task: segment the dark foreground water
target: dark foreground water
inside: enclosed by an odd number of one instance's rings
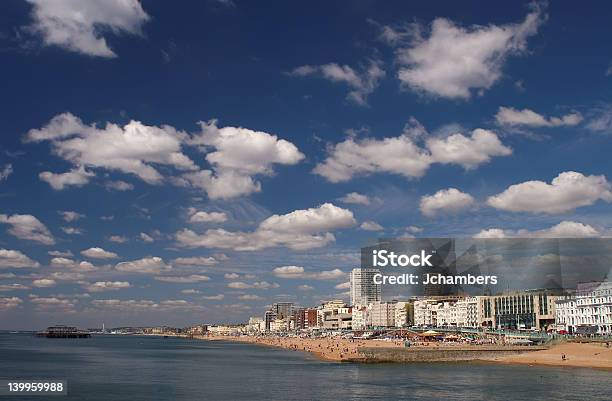
[[[382,364],[362,365],[322,362],[305,353],[242,344],[153,337],[103,336],[76,340],[38,338],[25,334],[0,334],[0,379],[59,379],[68,381],[68,395],[50,397],[0,396],[0,400],[126,400],[233,400],[411,400],[612,400],[612,372],[584,369],[507,366],[475,363],[399,364]]]

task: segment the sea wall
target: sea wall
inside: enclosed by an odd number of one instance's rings
[[[546,347],[530,346],[503,347],[495,346],[484,346],[482,347],[430,347],[394,348],[367,347],[359,348],[359,357],[354,361],[365,362],[440,362],[463,361],[490,359],[491,357],[516,355],[518,354],[546,349]]]

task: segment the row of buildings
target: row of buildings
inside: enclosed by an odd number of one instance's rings
[[[438,295],[413,298],[407,301],[381,301],[381,285],[374,283],[373,276],[381,272],[376,269],[353,269],[350,278],[350,305],[337,299],[312,308],[299,308],[290,302],[275,303],[265,314],[264,319],[252,318],[247,327],[254,331],[277,332],[299,330],[363,330],[372,328],[417,326],[424,327],[451,327],[532,330],[565,332],[569,334],[612,334],[612,282],[595,282],[579,284],[575,294],[545,289],[518,291],[495,295],[468,296],[452,295]]]

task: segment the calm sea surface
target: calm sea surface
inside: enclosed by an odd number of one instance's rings
[[[608,371],[562,368],[544,368],[524,366],[504,366],[474,363],[400,364],[379,364],[363,365],[322,362],[305,353],[234,343],[210,342],[182,339],[128,336],[95,336],[90,339],[45,339],[26,334],[0,334],[0,379],[59,379],[68,381],[68,396],[43,397],[0,396],[0,400],[125,400],[250,400],[486,400],[612,400],[612,373]]]

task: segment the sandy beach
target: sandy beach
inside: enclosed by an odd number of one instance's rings
[[[235,341],[282,348],[299,351],[309,352],[324,360],[340,362],[345,361],[359,362],[362,358],[359,348],[403,348],[403,340],[386,341],[336,338],[317,338],[246,336],[199,336],[195,338],[213,341]],[[526,347],[524,353],[513,355],[496,356],[493,352],[490,358],[483,358],[484,361],[501,363],[516,364],[580,367],[608,369],[612,369],[612,348],[607,348],[605,344],[597,343],[564,343],[542,350],[533,351]],[[412,349],[432,349],[430,350],[456,349],[460,345],[456,344],[429,342],[412,344]],[[477,348],[482,346],[476,345],[468,345],[467,347]],[[565,360],[561,357],[565,354]]]
[[[565,343],[553,346],[546,350],[536,351],[518,355],[499,357],[500,358],[493,357],[489,360],[504,363],[557,366],[580,367],[607,369],[612,369],[612,348],[607,348],[605,343]],[[561,357],[565,354],[565,360]]]

